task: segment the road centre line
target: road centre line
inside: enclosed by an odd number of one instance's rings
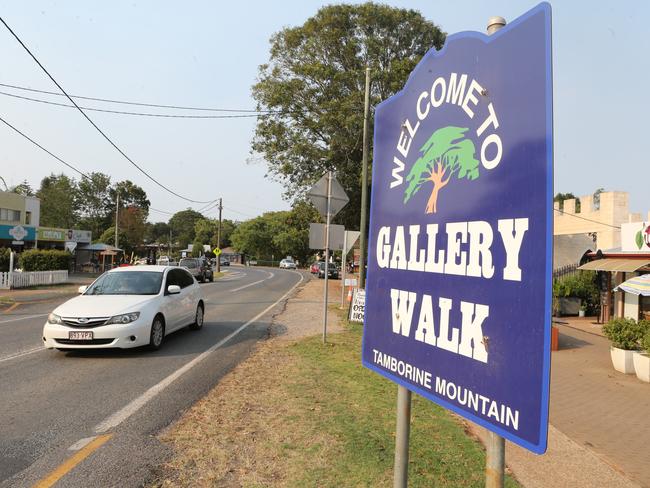
[[[116,427],[138,411],[178,378],[198,364],[212,353],[212,352],[221,347],[253,323],[263,316],[290,295],[293,291],[304,279],[302,273],[294,272],[300,276],[300,280],[289,289],[282,297],[220,341],[153,386],[132,401],[124,407],[107,418],[95,427],[94,431],[99,434],[106,432],[111,429]]]
[[[113,435],[112,433],[95,437],[86,445],[51,472],[34,485],[34,488],[48,488],[54,485],[64,476],[91,454],[109,440]]]
[[[269,277],[263,279],[234,289],[230,290],[230,292],[236,292],[252,286],[256,285],[274,277],[274,273],[270,272],[267,273],[269,273]]]
[[[18,352],[11,355],[0,358],[0,363],[6,361],[14,359],[34,353],[43,350],[45,350],[45,347],[41,346],[35,348]]]

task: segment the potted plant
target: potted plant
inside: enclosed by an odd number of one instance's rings
[[[644,350],[634,353],[633,359],[634,367],[637,377],[639,380],[650,383],[650,321],[644,320],[639,322],[639,326],[644,327],[645,333],[641,341],[641,345]]]
[[[639,325],[638,321],[628,318],[614,318],[603,326],[603,331],[606,336],[612,343],[610,350],[612,362],[615,370],[625,374],[631,374],[635,373],[633,358],[635,352],[640,351],[640,341],[644,333],[643,325]]]

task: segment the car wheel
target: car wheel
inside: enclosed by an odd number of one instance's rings
[[[195,317],[195,321],[188,327],[193,330],[198,330],[202,328],[203,327],[204,317],[204,311],[203,304],[199,303],[196,310]]]
[[[153,350],[158,350],[161,346],[163,342],[165,329],[163,319],[159,316],[155,317],[151,327],[149,347]]]

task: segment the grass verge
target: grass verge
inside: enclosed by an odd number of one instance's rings
[[[162,469],[154,486],[235,486],[330,487],[391,486],[394,451],[396,385],[361,366],[360,355],[361,325],[353,325],[343,333],[330,336],[327,347],[316,337],[286,345],[271,342],[264,344],[256,354],[233,371],[162,437],[175,448],[175,457]],[[428,401],[414,394],[413,399],[410,453],[409,487],[445,486],[449,487],[484,486],[485,455],[482,446],[467,434],[462,421]],[[507,478],[506,487],[520,486],[513,478]]]

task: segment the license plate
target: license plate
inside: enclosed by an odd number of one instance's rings
[[[69,339],[72,340],[92,340],[93,338],[93,332],[91,331],[70,331],[69,334]]]

